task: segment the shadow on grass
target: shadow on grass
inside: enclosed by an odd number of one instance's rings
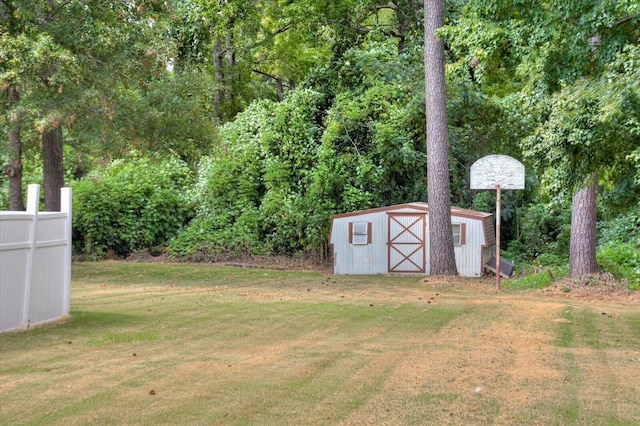
[[[118,326],[119,327],[130,325],[136,325],[148,320],[143,316],[111,312],[99,312],[91,311],[75,310],[71,312],[71,317],[65,326],[74,328],[80,326],[88,326],[92,328],[98,329],[106,327]]]

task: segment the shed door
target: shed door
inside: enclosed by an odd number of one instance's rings
[[[423,213],[388,213],[388,272],[395,272],[420,273],[425,273],[425,266],[426,252],[425,245],[426,215]]]

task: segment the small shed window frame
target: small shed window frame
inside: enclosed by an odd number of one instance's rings
[[[365,221],[354,221],[349,223],[349,243],[355,245],[367,245],[372,243],[372,223]]]
[[[453,236],[454,246],[462,246],[466,244],[466,223],[452,223],[452,230]]]

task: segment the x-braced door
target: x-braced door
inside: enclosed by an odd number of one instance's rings
[[[426,215],[423,213],[388,213],[388,272],[425,273],[426,248],[425,243],[426,221]]]

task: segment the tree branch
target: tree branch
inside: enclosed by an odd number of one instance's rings
[[[630,16],[628,16],[620,20],[613,25],[612,28],[616,28],[621,25],[633,19],[638,18],[637,14],[636,16],[632,15]]]
[[[252,69],[252,72],[264,76],[277,82],[287,87],[287,88],[291,88],[291,86],[283,83],[283,79],[278,77],[259,70],[257,69]]]
[[[378,11],[384,9],[397,10],[397,5],[390,4],[392,5],[379,5],[375,6],[375,9]]]
[[[285,32],[293,27],[293,24],[288,24],[290,25],[287,25],[278,29],[271,34],[272,37]]]

